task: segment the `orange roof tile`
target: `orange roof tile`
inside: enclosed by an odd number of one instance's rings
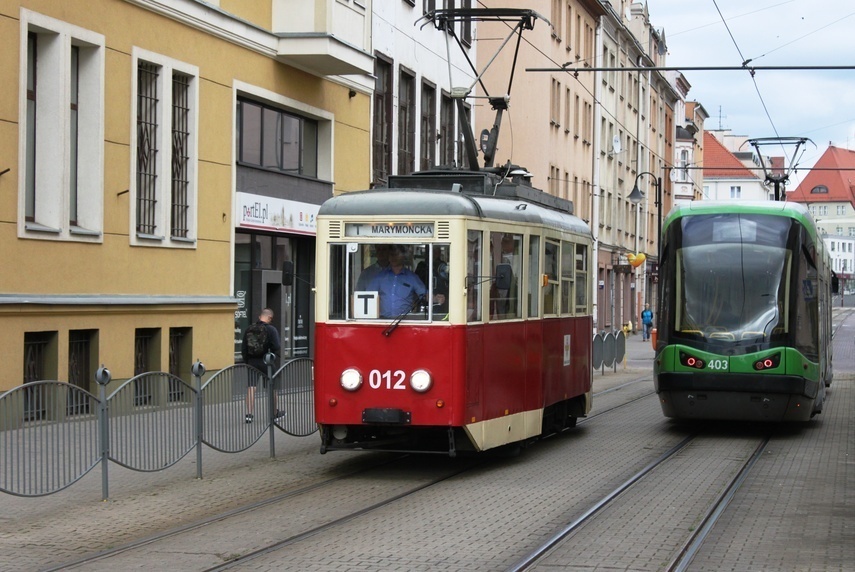
[[[787,200],[804,203],[825,202],[848,202],[855,207],[855,151],[833,146],[829,146],[796,189],[787,193]],[[828,189],[826,193],[810,192],[817,187],[824,187]]]
[[[704,154],[703,175],[705,179],[713,179],[717,178],[730,179],[748,178],[753,179],[760,179],[757,175],[749,169],[745,167],[743,163],[720,143],[711,133],[704,131]]]

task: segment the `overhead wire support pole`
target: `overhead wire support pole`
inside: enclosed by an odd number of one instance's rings
[[[457,107],[463,138],[463,146],[470,169],[478,170],[478,151],[464,102],[476,85],[480,84],[496,115],[495,121],[482,149],[484,157],[484,169],[492,169],[498,140],[498,135],[503,113],[507,108],[523,30],[532,30],[537,19],[543,20],[549,25],[548,20],[533,10],[506,8],[461,8],[429,11],[414,23],[424,22],[421,28],[432,22],[437,29],[443,30],[454,38],[476,77],[469,87],[451,87],[451,96]],[[464,50],[460,39],[454,31],[453,23],[459,21],[484,21],[515,22],[508,35],[481,71],[479,72]],[[490,96],[482,78],[514,35],[517,35],[517,39],[507,94],[499,97]]]

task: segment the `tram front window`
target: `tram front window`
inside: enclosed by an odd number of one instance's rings
[[[769,342],[773,335],[786,333],[788,321],[787,311],[788,285],[792,265],[791,252],[785,246],[790,222],[781,217],[771,221],[741,221],[735,224],[740,233],[737,237],[715,232],[715,220],[696,220],[682,229],[683,246],[677,249],[674,264],[674,335],[701,338],[709,341],[757,343]]]
[[[400,318],[407,320],[444,320],[448,311],[449,259],[449,245],[386,243],[375,243],[369,244],[352,243],[345,245],[331,245],[330,260],[330,319],[389,320]]]

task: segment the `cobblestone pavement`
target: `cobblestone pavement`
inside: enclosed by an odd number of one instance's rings
[[[62,492],[40,498],[23,498],[0,494],[0,549],[5,556],[0,561],[0,570],[40,570],[199,521],[205,518],[274,496],[298,485],[348,472],[363,463],[363,455],[319,455],[319,437],[294,438],[280,433],[276,438],[276,457],[270,459],[267,435],[246,452],[231,455],[208,450],[204,452],[204,479],[196,480],[195,456],[190,455],[171,468],[155,473],[139,473],[111,464],[109,468],[110,500],[101,501],[101,474],[100,467]],[[640,335],[631,335],[627,341],[627,356],[616,367],[594,372],[594,393],[640,379],[651,379],[654,353],[650,342],[642,341]],[[849,344],[850,351],[834,356],[837,370],[855,372],[855,346]],[[852,308],[835,312],[839,317],[848,315]]]

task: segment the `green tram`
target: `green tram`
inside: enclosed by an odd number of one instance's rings
[[[838,287],[824,243],[809,212],[803,205],[784,202],[727,202],[697,201],[673,208],[663,224],[654,380],[664,415],[669,418],[762,421],[804,421],[821,412],[826,391],[832,380],[831,304]]]

